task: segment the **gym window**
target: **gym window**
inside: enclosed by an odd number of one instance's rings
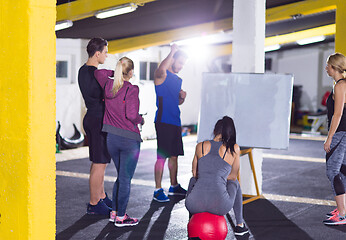
[[[144,62],[140,62],[140,80],[154,80],[154,73],[158,66],[158,62],[146,62],[142,61]]]

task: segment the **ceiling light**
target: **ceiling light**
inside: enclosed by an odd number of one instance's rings
[[[323,35],[321,36],[319,36],[308,38],[303,39],[295,41],[297,42],[297,44],[302,45],[303,45],[319,42],[324,41],[326,37]]]
[[[264,51],[267,52],[274,51],[279,49],[282,47],[278,44],[274,44],[276,45],[265,46]]]
[[[187,39],[177,41],[174,43],[180,46],[187,45],[193,46],[200,45],[206,45],[215,44],[228,43],[232,41],[233,32],[231,31],[226,32],[228,33],[222,32],[214,34],[206,35],[202,35],[198,37]]]
[[[55,31],[57,31],[68,28],[73,26],[73,22],[69,20],[64,20],[66,21],[61,21],[56,23],[55,27]]]
[[[292,19],[295,20],[304,16],[301,14],[294,14],[296,15],[291,15]]]
[[[112,8],[96,12],[95,15],[96,18],[102,19],[119,15],[135,11],[137,7],[137,5],[133,3],[128,3],[130,4],[126,4],[122,5]]]

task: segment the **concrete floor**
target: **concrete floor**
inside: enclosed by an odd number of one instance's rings
[[[325,175],[325,169],[323,145],[323,137],[318,140],[302,139],[291,137],[289,150],[264,150],[263,173],[263,194],[265,198],[244,205],[244,217],[250,230],[250,235],[239,239],[262,239],[266,240],[275,239],[346,239],[346,226],[332,227],[324,226],[322,222],[325,218],[325,214],[335,208],[330,184]],[[188,212],[185,208],[184,199],[178,198],[172,198],[170,203],[158,203],[151,201],[154,188],[153,174],[156,152],[156,141],[143,141],[140,158],[132,184],[131,194],[127,210],[129,215],[140,219],[140,224],[134,227],[118,228],[108,222],[108,218],[86,215],[86,206],[89,197],[88,188],[88,176],[90,165],[88,158],[88,149],[85,147],[73,150],[68,150],[56,155],[57,161],[57,190],[56,219],[57,229],[56,239],[64,240],[71,239],[146,239],[151,240],[170,239],[187,239]],[[191,172],[191,164],[197,136],[184,137],[184,144],[185,156],[180,158],[178,179],[183,187],[187,187]],[[113,163],[108,165],[106,172],[105,185],[106,192],[111,196],[116,173]],[[226,217],[229,229],[227,239],[235,239],[232,229],[233,213]],[[169,178],[167,165],[163,177],[163,186],[167,191],[169,186]]]

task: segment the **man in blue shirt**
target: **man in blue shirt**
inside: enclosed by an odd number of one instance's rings
[[[182,81],[176,74],[180,72],[186,62],[187,56],[185,53],[178,49],[177,45],[173,44],[169,54],[161,63],[155,72],[154,77],[157,110],[155,118],[155,126],[157,138],[157,160],[155,166],[155,179],[156,189],[154,193],[153,199],[159,202],[168,202],[169,199],[162,188],[161,184],[164,166],[167,157],[170,176],[171,187],[169,189],[169,195],[181,195],[185,196],[186,190],[181,187],[177,180],[178,160],[178,155],[184,155],[181,131],[180,109],[178,105],[182,104],[184,101],[187,93],[181,89]]]

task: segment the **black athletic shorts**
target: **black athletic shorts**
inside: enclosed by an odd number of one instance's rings
[[[103,132],[102,133],[103,118],[102,116],[98,116],[94,114],[90,113],[87,113],[84,118],[83,122],[83,126],[86,133],[88,139],[89,149],[89,156],[90,160],[94,163],[101,163],[103,164],[110,163],[111,158],[108,152],[107,147],[106,141],[107,139],[107,133]]]
[[[169,124],[164,123],[160,123],[156,122],[155,125],[157,140],[157,154],[163,158],[168,158],[172,156],[175,156],[184,155],[184,154],[181,131],[181,127]]]

